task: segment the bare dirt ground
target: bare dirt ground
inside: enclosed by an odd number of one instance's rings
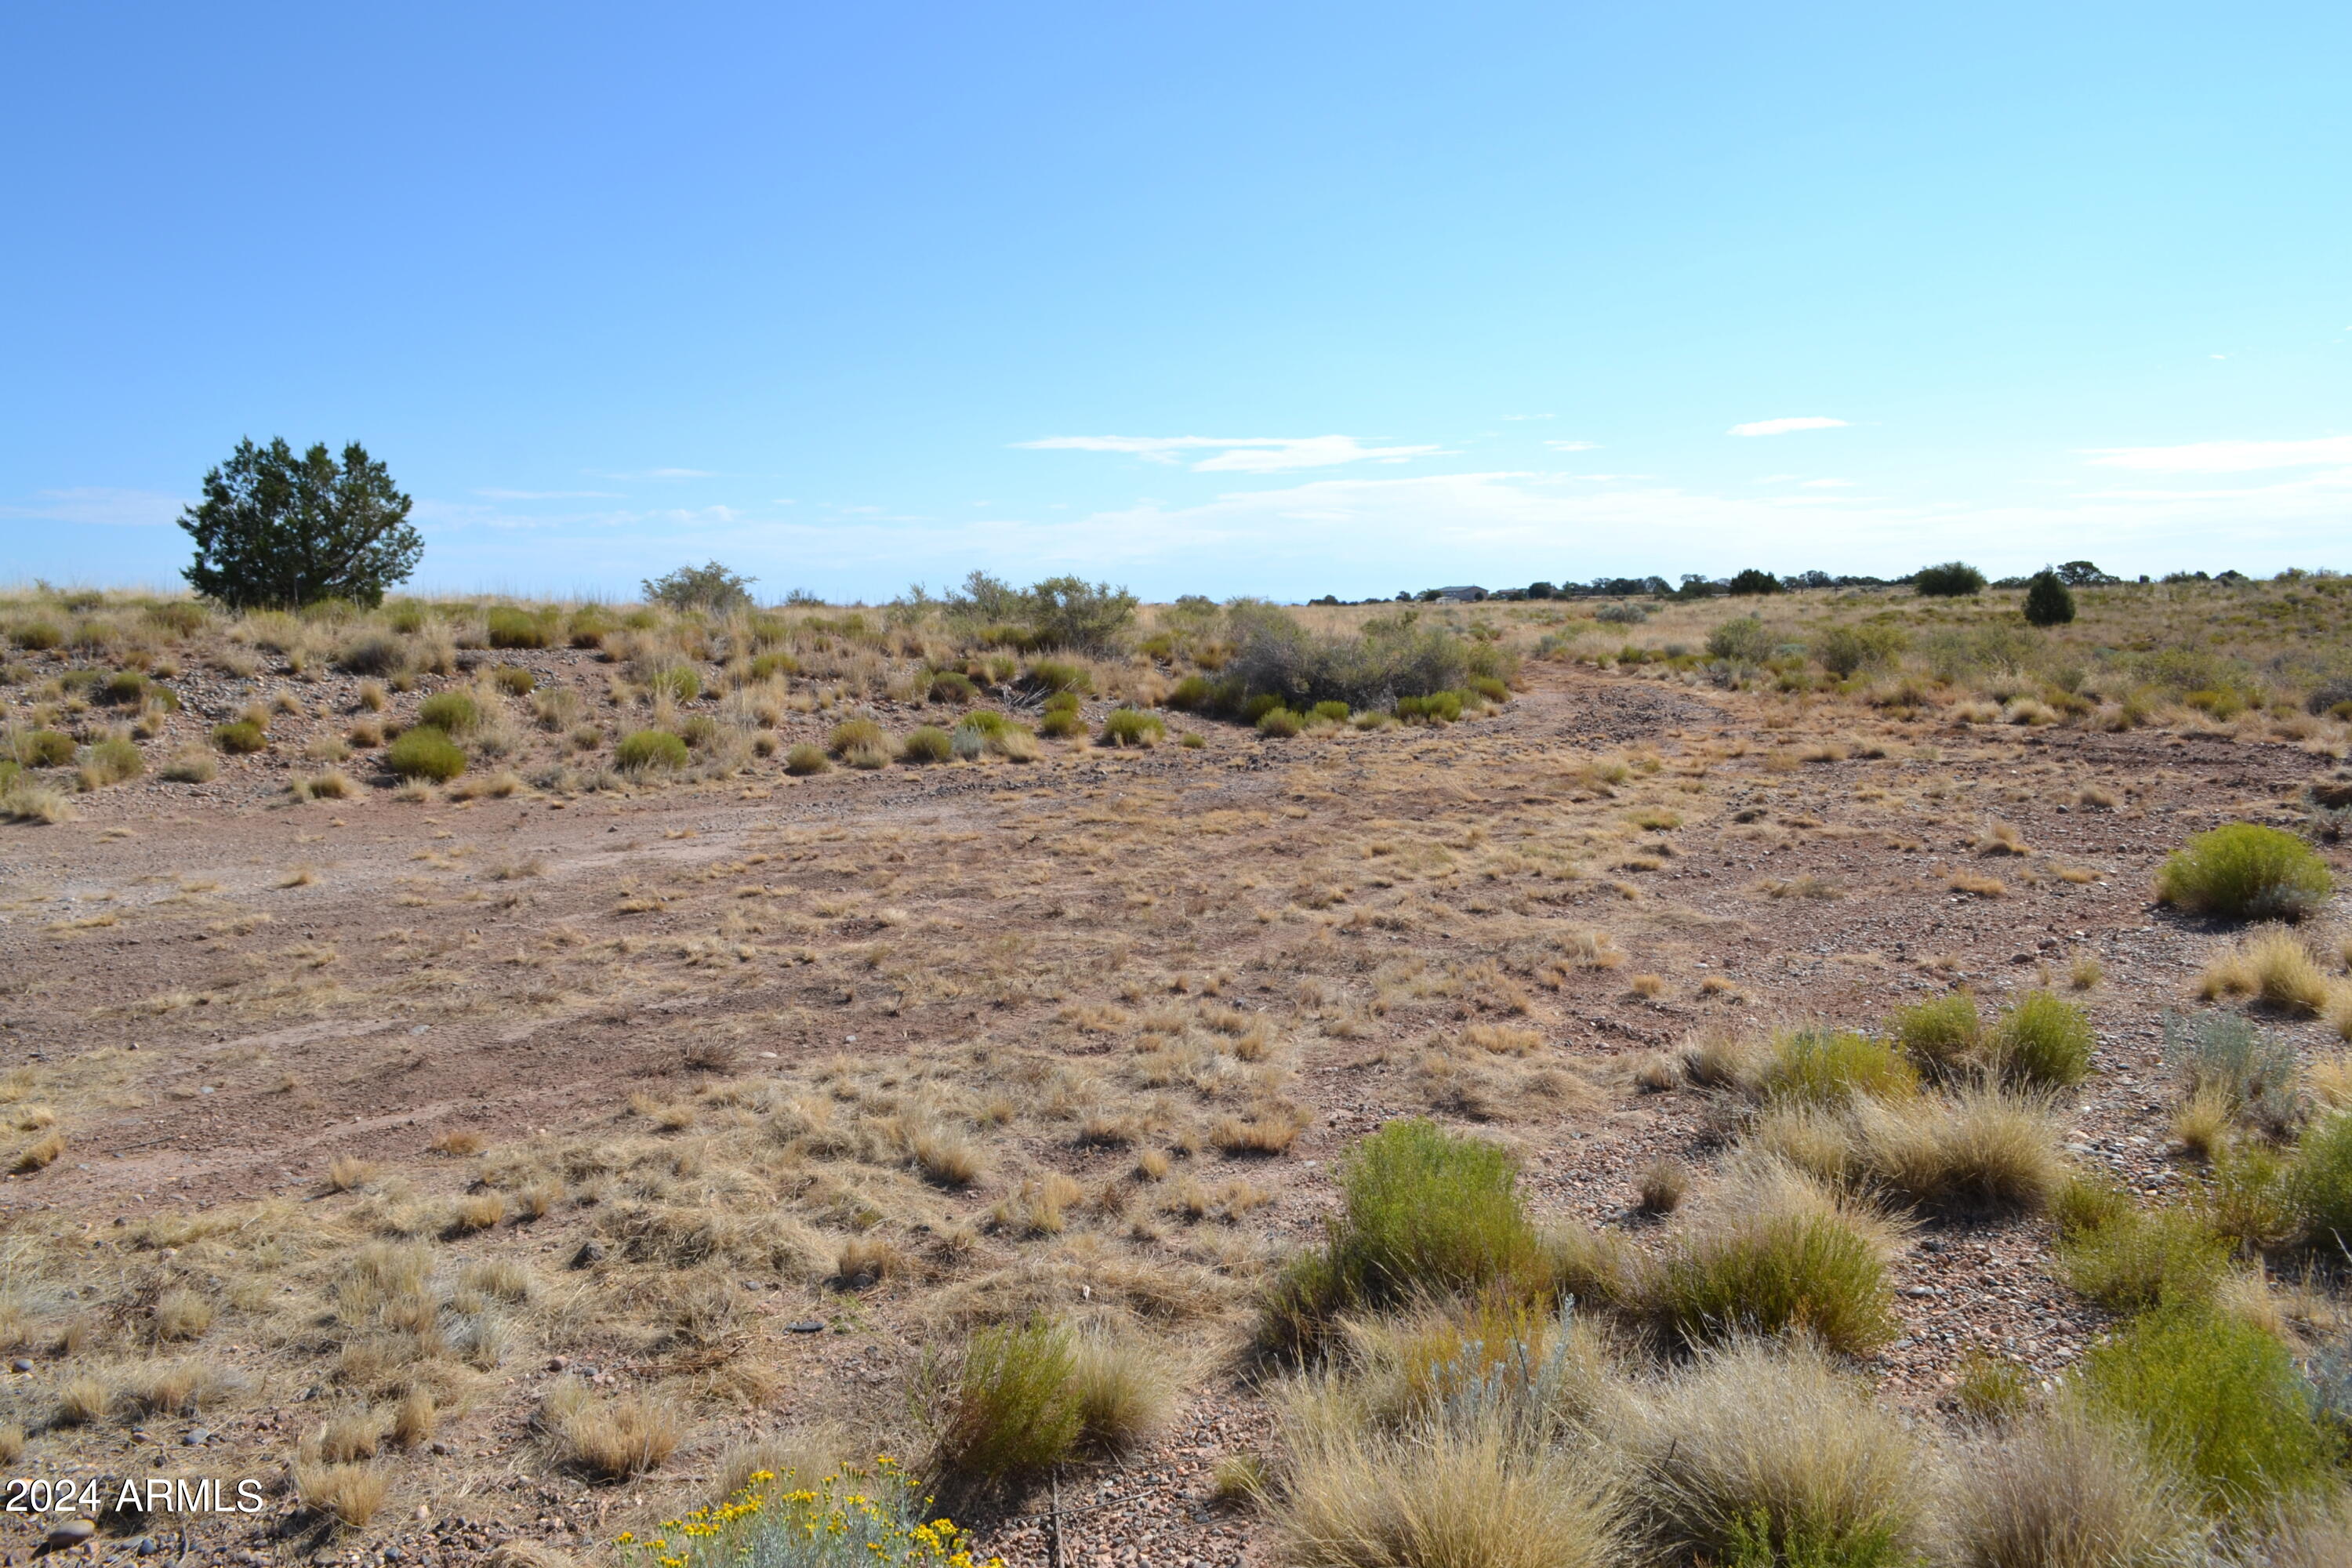
[[[470,1562],[509,1539],[587,1553],[650,1510],[708,1498],[730,1444],[822,1423],[900,1431],[909,1373],[956,1327],[1041,1307],[1117,1311],[1187,1366],[1182,1413],[1150,1450],[1064,1476],[983,1540],[1014,1563],[1224,1565],[1256,1554],[1260,1526],[1206,1490],[1215,1458],[1264,1447],[1271,1416],[1232,1355],[1257,1280],[1328,1211],[1332,1157],[1388,1117],[1433,1114],[1512,1144],[1538,1209],[1643,1235],[1633,1184],[1661,1157],[1706,1170],[1724,1122],[1696,1089],[1643,1090],[1639,1064],[1692,1037],[1813,1018],[1857,1026],[1957,984],[1989,1000],[2040,984],[2075,995],[2095,1020],[2098,1070],[2067,1110],[2070,1152],[2157,1195],[2189,1179],[2168,1139],[2160,1015],[2187,1002],[2214,934],[2150,902],[2151,868],[2189,834],[2227,820],[2284,821],[2326,758],[2230,738],[1894,722],[1542,664],[1500,714],[1466,724],[1274,741],[1210,723],[1200,749],[1051,748],[1042,762],[783,777],[634,795],[395,803],[385,791],[300,805],[234,786],[145,784],[95,795],[78,822],[0,832],[0,1063],[56,1114],[64,1156],[0,1185],[0,1244],[49,1258],[47,1310],[83,1327],[16,1360],[4,1408],[31,1436],[15,1474],[258,1476],[271,1490],[260,1515],[135,1520],[89,1550],[212,1561]],[[297,1521],[284,1468],[315,1411],[364,1398],[318,1324],[347,1238],[418,1233],[456,1261],[511,1257],[545,1285],[499,1354],[476,1359],[430,1439],[386,1462],[391,1500],[362,1531]],[[1931,1415],[1963,1351],[1982,1346],[2057,1373],[2104,1320],[2051,1276],[2045,1221],[1928,1225],[1897,1265],[1905,1335],[1873,1365],[1889,1395]],[[803,1143],[730,1187],[721,1137],[803,1093],[880,1117],[931,1085],[985,1150],[962,1186],[891,1174],[873,1152]],[[142,1311],[174,1283],[217,1298],[220,1315],[196,1343],[138,1355],[204,1354],[240,1385],[198,1413],[55,1425],[58,1387],[86,1363],[129,1366]],[[556,1374],[690,1401],[690,1435],[667,1468],[625,1488],[589,1484],[545,1463],[531,1415]],[[666,1334],[605,1303],[655,1300],[687,1264],[631,1244],[634,1200],[786,1213],[794,1228],[761,1268],[718,1246],[691,1264],[728,1294],[723,1333]],[[470,1229],[417,1220],[471,1194],[517,1191],[499,1163],[567,1172],[561,1200]],[[673,1152],[663,1193],[612,1185],[563,1152],[614,1140]],[[1080,1193],[1050,1227],[1016,1215],[1052,1173]],[[887,1265],[844,1279],[833,1249],[853,1236],[887,1240]],[[1278,1153],[1220,1131],[1234,1120],[1304,1125]],[[0,1526],[16,1562],[40,1536],[20,1515]],[[1159,1181],[1132,1173],[1150,1149],[1172,1163]],[[2315,1022],[2286,1026],[2311,1052],[2329,1043]]]

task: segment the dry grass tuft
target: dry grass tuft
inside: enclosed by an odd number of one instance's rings
[[[1916,1447],[1899,1418],[1802,1340],[1778,1348],[1743,1340],[1707,1356],[1675,1380],[1639,1413],[1633,1436],[1639,1531],[1668,1560],[1722,1563],[1889,1565],[1908,1561],[1926,1524],[1924,1489],[1916,1484]]]
[[[551,1384],[541,1401],[539,1424],[548,1438],[555,1463],[595,1481],[622,1481],[657,1468],[675,1450],[685,1436],[680,1419],[667,1405],[647,1394],[632,1394],[611,1400],[596,1398],[577,1378],[564,1377]]]
[[[2252,932],[2215,953],[2206,965],[2200,981],[2199,994],[2206,1000],[2245,994],[2274,1009],[2306,1016],[2319,1015],[2330,1000],[2330,985],[2310,944],[2297,931],[2273,924]]]

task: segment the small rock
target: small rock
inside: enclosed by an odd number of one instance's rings
[[[195,1428],[184,1434],[181,1439],[182,1446],[192,1447],[201,1446],[209,1439],[211,1435],[206,1429]]]
[[[428,1453],[437,1456],[446,1456],[451,1451],[446,1442],[436,1439],[427,1446]],[[421,1504],[417,1514],[420,1519],[428,1517],[427,1510]]]
[[[551,1373],[561,1373],[566,1370],[569,1363],[567,1358],[559,1355],[551,1358],[548,1361],[546,1370]]]
[[[571,1267],[576,1269],[588,1268],[604,1258],[608,1250],[604,1244],[595,1238],[590,1238],[583,1243],[571,1258]]]
[[[787,1331],[797,1333],[814,1333],[823,1331],[826,1325],[821,1320],[808,1319],[794,1321],[787,1325]]]
[[[396,1564],[405,1561],[405,1554],[398,1545],[387,1545],[382,1552],[383,1562]]]
[[[11,1370],[16,1373],[28,1373],[34,1370],[34,1363],[26,1358],[19,1357],[11,1362]]]
[[[59,1524],[47,1531],[44,1544],[52,1552],[69,1549],[90,1540],[97,1534],[97,1528],[93,1522],[84,1520],[73,1520]]]
[[[137,1542],[134,1549],[137,1555],[143,1557],[153,1555],[161,1550],[161,1544],[152,1536],[142,1536]]]

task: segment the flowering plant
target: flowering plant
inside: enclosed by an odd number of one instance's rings
[[[1000,1558],[974,1559],[967,1534],[945,1519],[925,1520],[930,1499],[918,1494],[900,1466],[887,1455],[877,1456],[870,1471],[846,1467],[808,1487],[794,1487],[792,1473],[754,1472],[747,1485],[723,1502],[665,1522],[646,1537],[625,1531],[615,1541],[624,1559],[637,1568],[1004,1568]]]

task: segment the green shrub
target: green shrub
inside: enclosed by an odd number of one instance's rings
[[[933,1467],[954,1494],[966,1499],[991,1489],[1017,1487],[1068,1459],[1080,1436],[1083,1412],[1076,1375],[1076,1347],[1066,1331],[1041,1321],[1024,1326],[984,1329],[972,1333],[958,1363],[951,1368],[929,1365],[919,1381],[919,1398],[929,1436]]]
[[[146,676],[136,670],[122,670],[111,675],[99,689],[99,700],[111,706],[138,706],[144,700],[151,683]]]
[[[1255,728],[1260,734],[1272,738],[1284,739],[1294,737],[1300,733],[1305,726],[1300,715],[1286,708],[1276,707],[1268,710],[1256,720]]]
[[[1850,678],[1864,668],[1891,663],[1900,653],[1907,641],[1902,633],[1893,626],[1837,626],[1827,629],[1813,639],[1810,652],[1830,671],[1842,679]]]
[[[79,780],[85,789],[100,787],[138,777],[144,770],[143,758],[138,746],[131,740],[117,737],[100,741],[89,747],[83,759]]]
[[[673,661],[652,671],[646,680],[647,689],[658,695],[667,695],[677,702],[691,701],[701,694],[702,683],[698,670],[690,664]]]
[[[1914,575],[1913,584],[1916,592],[1923,596],[1951,597],[1973,596],[1981,593],[1987,582],[1981,572],[1967,563],[1956,561],[1921,569]]]
[[[1347,702],[1333,700],[1317,702],[1308,711],[1307,717],[1335,723],[1344,723],[1350,718],[1350,710]]]
[[[1004,734],[1017,728],[1005,715],[992,709],[976,709],[963,715],[959,722],[959,729],[970,729],[983,736],[992,738]]]
[[[453,689],[439,692],[426,698],[418,709],[418,723],[454,735],[466,733],[479,726],[483,717],[480,706],[470,692]]]
[[[535,674],[529,669],[519,666],[508,665],[499,667],[493,673],[493,679],[500,689],[512,696],[525,696],[534,690],[537,685]]]
[[[1180,711],[1199,711],[1211,705],[1215,689],[1204,676],[1193,675],[1181,679],[1166,700],[1166,705]]]
[[[1091,675],[1085,667],[1072,662],[1056,660],[1041,660],[1032,663],[1028,678],[1034,685],[1054,694],[1081,694],[1091,688]]]
[[[2062,1242],[2081,1239],[2112,1224],[2134,1219],[2137,1212],[2131,1195],[2109,1177],[2077,1173],[2060,1184],[2050,1199],[2049,1209]]]
[[[1276,1352],[1305,1355],[1319,1349],[1339,1315],[1367,1308],[1393,1305],[1424,1295],[1469,1292],[1492,1288],[1529,1295],[1548,1288],[1549,1264],[1517,1189],[1515,1160],[1498,1145],[1447,1131],[1424,1120],[1393,1121],[1356,1145],[1341,1162],[1337,1174],[1345,1198],[1341,1215],[1328,1221],[1324,1242],[1296,1258],[1271,1290],[1260,1323],[1260,1344]]]
[[[247,754],[260,752],[268,745],[268,738],[261,726],[250,721],[240,720],[217,725],[212,732],[213,742],[222,751],[230,754]]]
[[[1510,689],[1507,683],[1498,678],[1488,676],[1473,676],[1466,683],[1467,689],[1496,704],[1503,704],[1510,700]]]
[[[443,783],[465,773],[467,757],[446,732],[433,726],[424,725],[407,730],[390,744],[384,754],[386,765],[396,775],[404,779],[424,779]]]
[[[18,648],[27,651],[46,651],[58,647],[64,640],[64,632],[53,623],[44,620],[34,620],[17,624],[11,631],[11,639]]]
[[[2257,1253],[2280,1245],[2296,1234],[2299,1218],[2290,1164],[2278,1152],[2259,1142],[2245,1140],[2216,1149],[2209,1170],[2207,1186],[2198,1204],[2207,1226],[2245,1253]],[[2331,1255],[2337,1255],[2332,1236],[2321,1231],[2324,1245]]]
[[[1048,706],[1043,713],[1038,725],[1038,733],[1050,738],[1065,738],[1078,733],[1084,725],[1076,708],[1055,708]]]
[[[824,748],[802,742],[793,745],[787,751],[784,766],[787,773],[796,776],[811,775],[827,771],[831,765]]]
[[[1101,742],[1108,746],[1129,746],[1151,747],[1165,734],[1165,723],[1157,714],[1131,708],[1121,708],[1107,715],[1101,733]]]
[[[1788,1212],[1742,1215],[1678,1239],[1654,1274],[1649,1300],[1664,1326],[1688,1345],[1752,1333],[1771,1335],[1793,1329],[1810,1332],[1831,1350],[1848,1354],[1864,1354],[1892,1339],[1898,1329],[1883,1261],[1874,1242],[1846,1220],[1829,1213]]]
[[[1054,692],[1046,698],[1042,706],[1044,711],[1067,710],[1076,713],[1081,705],[1076,692],[1070,690]]]
[[[15,758],[23,767],[61,766],[70,763],[75,756],[76,745],[71,736],[57,730],[42,728],[22,733],[16,737],[14,747]]]
[[[970,703],[978,700],[979,689],[970,678],[960,671],[943,669],[931,672],[928,688],[928,698],[934,702]]]
[[[948,731],[936,726],[923,725],[910,731],[898,744],[899,761],[918,765],[944,763],[953,756],[952,738]]]
[[[735,573],[713,560],[699,568],[686,564],[656,579],[641,580],[641,588],[648,603],[657,603],[682,614],[699,611],[723,615],[751,608],[753,601],[748,588],[758,580]]]
[[[2129,1311],[2209,1300],[2225,1276],[2230,1247],[2199,1215],[2179,1207],[2146,1211],[2132,1208],[2062,1240],[2057,1255],[2060,1271],[2074,1289],[2110,1310]]]
[[[2090,1073],[2094,1037],[2087,1017],[2081,1008],[2043,991],[2034,991],[2021,999],[2003,1018],[1994,1036],[1994,1059],[2003,1078],[2011,1082],[2042,1088],[2067,1088],[2080,1082]]]
[[[1816,1029],[1800,1031],[1780,1037],[1759,1082],[1767,1100],[1818,1104],[1834,1103],[1858,1095],[1882,1099],[1905,1099],[1917,1090],[1917,1069],[1891,1046],[1858,1033]]]
[[[488,642],[491,647],[504,649],[534,649],[548,647],[551,639],[549,624],[530,612],[512,606],[493,606],[486,614]]]
[[[2298,921],[2322,907],[2332,892],[2332,879],[2324,861],[2305,841],[2287,832],[2251,823],[2236,823],[2197,835],[2166,859],[2156,879],[2160,900],[2194,911],[2238,919]]]
[[[835,725],[828,735],[827,748],[836,755],[845,754],[851,747],[863,743],[877,743],[886,741],[887,733],[877,722],[870,719],[856,718],[845,721]]]
[[[176,636],[189,637],[205,628],[210,617],[203,604],[187,601],[173,601],[148,605],[143,615],[152,624]]]
[[[1760,664],[1771,657],[1776,639],[1759,618],[1749,615],[1719,624],[1710,631],[1706,642],[1706,649],[1711,658],[1734,663]]]
[[[2352,1112],[2336,1111],[2314,1122],[2302,1135],[2285,1189],[2297,1225],[2309,1244],[2337,1261],[2352,1255]]]
[[[2031,625],[2043,627],[2070,623],[2075,618],[2076,608],[2071,590],[2054,571],[2046,568],[2032,576],[2022,606],[2023,618]]]
[[[604,636],[616,628],[616,624],[600,606],[587,605],[574,610],[567,619],[565,628],[566,639],[572,647],[584,649],[597,647]]]
[[[2086,1393],[2098,1406],[2139,1426],[2158,1456],[2186,1478],[2214,1513],[2248,1513],[2283,1498],[2316,1490],[2328,1480],[2330,1447],[2305,1382],[2284,1346],[2267,1333],[2234,1316],[2189,1307],[2151,1312],[2087,1354],[2082,1374]]]
[[[684,768],[689,761],[689,747],[681,736],[664,731],[647,729],[630,733],[621,740],[615,749],[615,765],[625,771],[640,773]]]
[[[799,673],[800,663],[790,652],[772,651],[759,654],[750,661],[749,671],[751,680],[761,682]]]
[[[2300,1071],[2292,1038],[2264,1031],[2235,1013],[2210,1011],[2187,1018],[2168,1012],[2163,1022],[2167,1064],[2181,1079],[2184,1099],[2210,1098],[2221,1103],[2232,1116],[2279,1131],[2291,1126],[2298,1110]]]
[[[1243,721],[1253,725],[1266,713],[1284,706],[1282,700],[1276,694],[1262,692],[1249,696],[1240,706],[1238,712]]]
[[[1963,991],[1955,992],[1895,1011],[1887,1020],[1888,1032],[1903,1051],[1930,1077],[1951,1079],[1983,1066],[1980,1023],[1973,996]]]

